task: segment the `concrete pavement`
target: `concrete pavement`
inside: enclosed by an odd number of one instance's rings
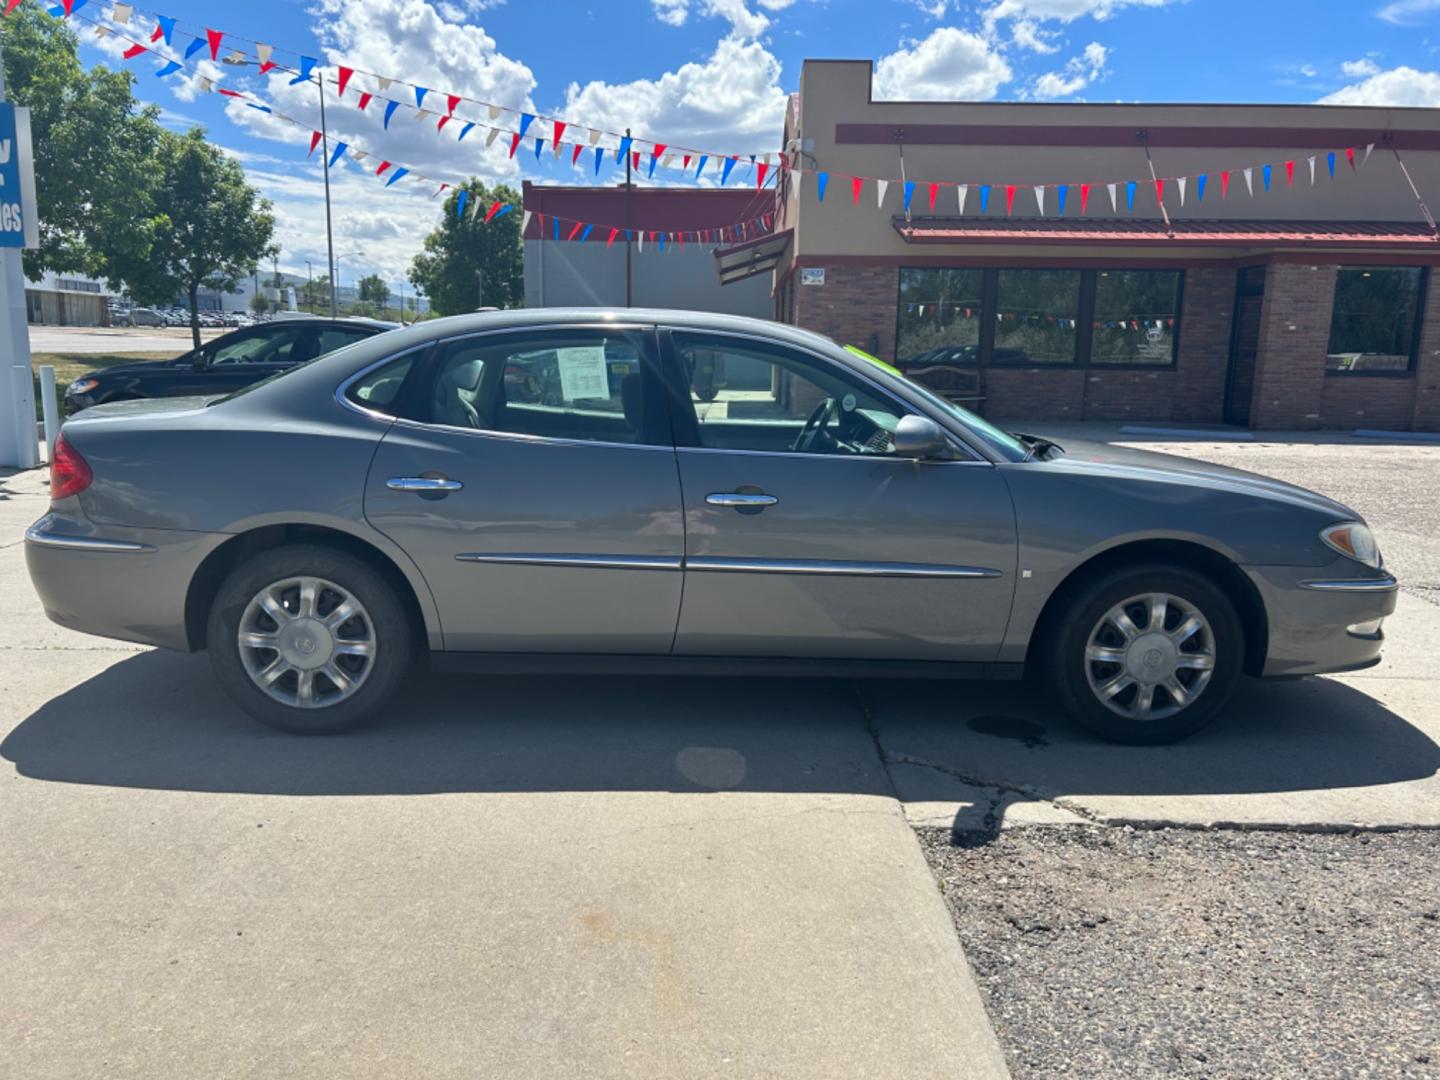
[[[37,353],[90,353],[169,352],[177,356],[191,348],[192,337],[189,328],[133,327],[65,327],[33,325],[29,328],[31,351]],[[201,328],[201,340],[208,340],[228,331],[222,328]]]

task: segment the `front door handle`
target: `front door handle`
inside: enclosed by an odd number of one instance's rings
[[[731,492],[729,493],[713,493],[706,497],[707,504],[720,507],[749,508],[762,508],[778,504],[778,498],[772,495],[761,493],[749,493]]]
[[[399,477],[388,480],[386,485],[390,490],[425,494],[434,493],[446,493],[462,490],[463,482],[441,477],[423,477]]]

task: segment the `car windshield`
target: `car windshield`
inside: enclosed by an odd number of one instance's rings
[[[218,405],[242,396],[311,365],[324,357],[315,357],[309,360],[285,369],[208,402],[208,406]]]

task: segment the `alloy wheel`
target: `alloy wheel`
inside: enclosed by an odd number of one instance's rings
[[[278,580],[260,590],[250,601],[240,619],[237,641],[242,662],[252,682],[268,696],[288,706],[306,709],[326,708],[347,699],[357,692],[374,668],[377,646],[374,624],[362,603],[340,585],[319,577],[299,576]]]
[[[1191,704],[1209,683],[1215,667],[1216,645],[1210,623],[1194,605],[1173,594],[1158,592],[1133,596],[1112,607],[1097,621],[1086,640],[1085,671],[1091,691],[1106,708],[1122,717],[1141,722],[1159,720],[1175,715]]]

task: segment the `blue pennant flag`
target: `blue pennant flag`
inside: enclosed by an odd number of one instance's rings
[[[699,158],[695,178],[698,179],[704,168],[708,160],[708,155],[701,154]]]
[[[309,81],[313,69],[317,63],[317,59],[307,56],[301,56],[299,73],[290,81],[290,86],[303,82]]]
[[[457,141],[462,141],[467,134],[476,126],[474,122],[467,122],[460,131]]]
[[[1266,163],[1262,168],[1263,185],[1266,192],[1270,192],[1272,173],[1272,166]]]
[[[394,185],[399,180],[408,173],[409,170],[405,168],[397,168],[392,173],[389,179],[386,183],[387,188]]]
[[[163,39],[167,46],[172,44],[172,38],[176,23],[175,17],[157,16],[157,21],[162,32]],[[72,4],[71,10],[73,13],[74,7]]]
[[[534,141],[534,154],[537,161],[540,159],[544,141],[544,139],[537,137]]]
[[[1333,180],[1335,174],[1336,158],[1336,154],[1330,151],[1327,155],[1327,164],[1330,178]]]
[[[657,164],[658,156],[656,153],[652,152],[649,164],[649,168],[647,178],[652,178]]]
[[[181,70],[182,65],[178,62],[174,60],[170,60],[156,72],[157,77],[163,78]]]
[[[904,185],[904,208],[907,213],[909,212],[913,195],[916,185],[914,181],[906,181]]]
[[[727,157],[722,168],[722,177],[721,179],[722,187],[728,182],[728,178],[731,173],[736,162],[735,157]]]
[[[597,145],[594,149],[594,172],[597,177],[599,174],[604,154],[604,148]]]
[[[666,235],[663,231],[658,234],[659,250],[663,252],[666,250]]]
[[[465,208],[468,201],[468,190],[462,189],[459,193],[456,202],[456,208],[457,220],[463,221]]]
[[[989,184],[980,186],[980,194],[981,212],[983,214],[988,212],[988,202],[991,188]]]
[[[580,236],[580,242],[585,242],[588,238],[593,228],[593,224],[586,224]]]
[[[625,160],[629,152],[633,140],[630,136],[625,136],[620,139],[618,147],[617,147],[615,160],[617,164]]]
[[[427,88],[417,86],[415,87],[416,105],[417,109],[422,107],[424,98],[428,92]]]
[[[347,144],[343,142],[336,142],[334,150],[328,164],[332,168],[336,163],[344,154],[347,148]]]
[[[1128,210],[1133,213],[1137,182],[1132,180],[1126,183],[1126,201]]]
[[[383,127],[387,130],[392,117],[394,113],[399,107],[399,103],[392,100],[387,102],[383,119]]]
[[[552,217],[553,237],[556,241],[560,239],[560,226],[558,218]]]
[[[1197,197],[1198,201],[1203,202],[1208,178],[1207,174],[1202,173],[1197,178]]]
[[[819,172],[814,175],[816,175],[817,189],[819,201],[823,203],[828,183],[828,172]]]
[[[1059,216],[1063,217],[1065,213],[1068,190],[1068,185],[1064,184],[1059,184],[1057,191]]]
[[[491,219],[492,222],[503,216],[514,208],[513,204],[504,204],[494,215]]]
[[[183,58],[187,60],[204,48],[206,43],[204,39],[200,38],[194,38],[184,51]]]
[[[273,112],[270,106],[250,102],[246,102],[247,106],[253,109],[267,113]]]
[[[520,125],[518,134],[523,138],[528,128],[534,119],[533,114],[521,113]]]

